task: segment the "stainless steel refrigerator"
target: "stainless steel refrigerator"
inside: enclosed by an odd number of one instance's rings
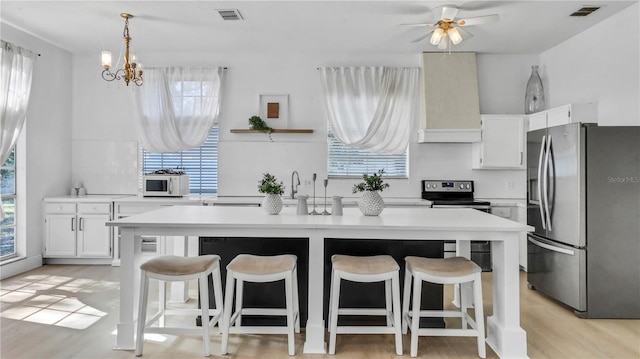
[[[640,126],[600,126],[575,123],[528,132],[527,138],[527,172],[528,190],[527,221],[536,231],[529,234],[527,243],[529,288],[537,290],[574,309],[577,316],[587,318],[640,318]]]

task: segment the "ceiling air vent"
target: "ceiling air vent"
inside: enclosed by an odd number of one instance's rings
[[[570,16],[577,17],[582,17],[587,16],[591,14],[601,8],[598,6],[583,6],[570,15]]]
[[[237,9],[219,9],[217,10],[216,10],[220,15],[224,21],[240,20],[244,20],[243,19],[240,13]]]

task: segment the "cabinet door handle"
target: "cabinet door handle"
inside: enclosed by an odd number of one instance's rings
[[[72,232],[75,231],[75,217],[73,218],[71,218],[71,230]]]
[[[85,218],[81,217],[79,219],[79,231],[83,231],[84,223],[84,219]]]

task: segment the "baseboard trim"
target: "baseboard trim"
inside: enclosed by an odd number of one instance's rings
[[[41,267],[43,264],[43,259],[42,255],[38,255],[31,257],[25,257],[0,265],[0,281],[10,277]]]

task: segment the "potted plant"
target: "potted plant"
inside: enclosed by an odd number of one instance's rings
[[[284,192],[284,187],[282,182],[278,182],[276,177],[267,172],[263,174],[263,178],[259,182],[258,188],[259,192],[265,194],[262,204],[263,208],[267,214],[274,215],[278,214],[281,210],[283,205],[281,196]]]
[[[379,192],[380,192],[389,187],[389,183],[384,183],[382,176],[384,173],[384,169],[382,169],[372,175],[363,174],[363,182],[354,185],[353,189],[353,193],[362,192],[362,197],[358,204],[360,211],[367,216],[376,216],[380,214],[384,208],[384,202]]]
[[[272,131],[273,133],[273,128],[267,125],[267,124],[261,117],[257,116],[253,116],[249,118],[249,127],[251,130],[255,130],[267,134],[269,138],[269,140],[273,142],[273,140],[271,136]]]

